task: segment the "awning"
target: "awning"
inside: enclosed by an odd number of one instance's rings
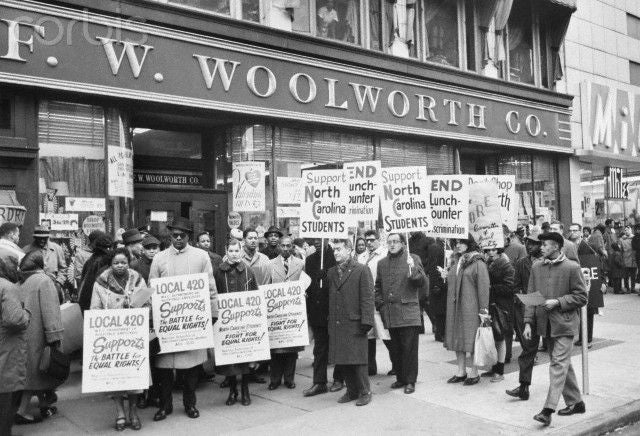
[[[640,164],[640,157],[635,157],[624,155],[619,155],[608,152],[599,151],[595,150],[577,149],[574,154],[579,158],[579,160],[584,162],[596,164],[602,166],[611,166],[629,169],[637,169]]]
[[[543,4],[545,2],[554,5],[565,7],[571,9],[572,12],[576,10],[577,8],[577,0],[543,0]]]

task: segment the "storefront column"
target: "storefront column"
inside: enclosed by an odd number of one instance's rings
[[[578,158],[569,158],[569,174],[570,184],[571,206],[573,221],[584,225],[582,214],[582,205],[581,203],[583,199],[580,182],[580,166]]]
[[[579,218],[581,215],[573,215],[572,192],[572,182],[575,171],[572,173],[571,169],[572,167],[571,158],[567,156],[558,157],[557,170],[558,168],[558,182],[559,220],[564,223],[566,228],[574,220],[573,217]],[[579,176],[578,178],[578,187],[579,185]]]

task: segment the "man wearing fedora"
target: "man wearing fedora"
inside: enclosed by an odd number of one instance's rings
[[[587,303],[587,294],[583,275],[579,264],[567,258],[562,251],[564,239],[560,233],[550,232],[539,235],[542,245],[541,249],[543,260],[533,264],[528,285],[528,293],[540,292],[545,300],[543,304],[535,306],[526,306],[525,310],[523,338],[529,342],[532,338],[532,326],[536,327],[537,334],[547,339],[550,362],[549,372],[550,384],[545,404],[541,412],[533,418],[547,426],[551,423],[551,416],[555,411],[562,394],[567,407],[558,411],[558,415],[565,416],[585,412],[585,407],[571,362],[571,356],[574,340],[579,330],[579,309]]]
[[[150,270],[149,279],[190,274],[206,273],[208,277],[212,318],[217,319],[217,294],[211,262],[207,253],[188,244],[192,231],[192,223],[184,218],[176,218],[173,223],[167,226],[170,232],[171,246],[154,256]],[[157,358],[155,364],[158,371],[161,394],[160,408],[153,417],[155,421],[163,420],[173,411],[172,394],[175,380],[174,375],[175,369],[178,377],[183,379],[183,404],[187,415],[191,418],[197,418],[201,415],[196,407],[196,396],[195,391],[200,372],[200,367],[208,358],[206,348],[181,352],[160,354]]]
[[[143,249],[142,240],[143,242],[144,237],[137,228],[133,228],[125,231],[122,235],[122,240],[125,247],[129,252],[132,259],[136,260],[141,258]]]
[[[50,240],[50,231],[48,227],[42,226],[35,226],[33,234],[33,242],[23,248],[24,253],[27,254],[35,250],[41,250],[44,258],[44,272],[50,276],[55,282],[59,293],[62,297],[62,288],[66,281],[66,276],[67,266],[63,248]]]
[[[517,296],[514,299],[513,323],[518,340],[521,344],[522,350],[518,358],[519,370],[519,386],[513,389],[505,391],[507,394],[525,401],[529,399],[529,387],[531,383],[533,367],[538,349],[539,337],[535,328],[533,329],[530,340],[525,340],[522,336],[524,328],[524,306]],[[538,226],[531,227],[529,235],[525,239],[525,246],[527,253],[527,257],[522,258],[515,262],[514,291],[515,294],[526,294],[528,291],[528,286],[532,265],[542,259],[541,246],[541,242],[538,238],[540,231]]]
[[[269,258],[270,261],[276,258],[280,255],[280,251],[279,242],[283,235],[280,229],[276,226],[270,226],[264,235],[267,241],[267,245],[261,252]]]

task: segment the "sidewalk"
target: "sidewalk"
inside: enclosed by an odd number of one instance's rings
[[[507,366],[504,382],[492,383],[485,379],[478,385],[469,387],[447,384],[445,380],[454,373],[453,353],[447,351],[428,334],[421,336],[419,380],[414,395],[405,395],[401,390],[391,391],[389,385],[395,380],[385,375],[372,376],[373,402],[365,407],[357,407],[352,403],[340,405],[335,402],[342,393],[330,393],[304,399],[301,391],[311,385],[311,346],[301,354],[296,379],[297,387],[293,391],[282,387],[274,391],[268,391],[266,385],[250,385],[253,402],[250,407],[223,405],[228,392],[217,385],[223,378],[218,376],[215,383],[202,383],[198,391],[198,406],[202,416],[194,421],[184,416],[179,393],[174,394],[174,414],[157,424],[151,420],[156,409],[141,410],[143,428],[140,434],[247,434],[280,435],[287,432],[306,435],[347,434],[355,435],[366,434],[494,435],[572,434],[571,427],[595,418],[601,414],[640,398],[640,380],[637,376],[640,359],[640,298],[635,295],[605,295],[605,316],[596,316],[594,347],[589,353],[590,381],[590,395],[585,396],[587,414],[567,417],[554,415],[552,425],[545,430],[531,418],[541,409],[546,396],[548,380],[548,360],[539,352],[539,364],[534,369],[530,400],[525,402],[510,398],[503,392],[518,385],[517,361]],[[76,372],[59,391],[59,414],[41,424],[14,427],[14,434],[37,435],[113,434],[114,409],[109,399],[100,394],[80,395],[80,374]],[[378,346],[378,365],[380,374],[386,374],[390,367],[386,347]],[[580,382],[582,376],[580,350],[576,350],[572,360]],[[514,342],[514,356],[520,353]]]

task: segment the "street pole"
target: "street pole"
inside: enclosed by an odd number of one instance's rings
[[[582,348],[582,374],[583,394],[588,395],[589,393],[589,382],[588,359],[588,348],[587,325],[587,309],[586,305],[581,308],[581,324],[582,342],[581,340]]]

